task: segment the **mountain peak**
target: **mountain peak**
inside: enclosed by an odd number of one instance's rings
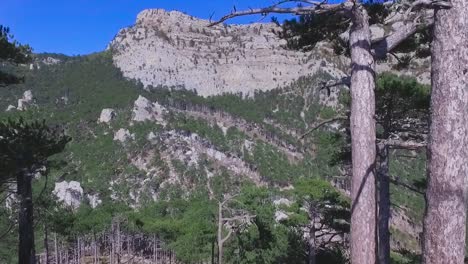
[[[306,53],[284,49],[285,41],[280,39],[277,34],[282,28],[272,23],[264,24],[259,23],[246,25],[218,25],[214,27],[208,27],[209,21],[192,17],[177,11],[166,11],[162,9],[152,9],[143,11],[139,14],[135,25],[121,30],[110,45],[114,53],[114,64],[121,69],[125,77],[140,80],[145,87],[175,86],[197,91],[201,95],[206,96],[225,93],[239,93],[250,94],[257,90],[269,90],[289,84],[300,77],[314,73],[321,69],[336,77],[344,75],[340,71],[324,58],[317,59],[311,52]]]

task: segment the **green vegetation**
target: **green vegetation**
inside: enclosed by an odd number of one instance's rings
[[[1,113],[4,117],[32,119],[45,118],[52,123],[63,123],[67,132],[73,139],[62,153],[50,160],[58,165],[50,168],[47,185],[45,177],[33,181],[37,210],[36,241],[43,241],[47,228],[50,235],[57,233],[59,240],[72,247],[77,237],[103,236],[109,233],[113,222],[120,218],[122,231],[134,235],[156,236],[165,242],[164,247],[174,251],[179,260],[189,263],[208,262],[213,256],[212,247],[216,247],[217,199],[228,193],[238,193],[237,199],[240,203],[236,209],[244,209],[257,216],[252,223],[240,230],[226,243],[225,256],[227,263],[301,263],[307,255],[302,227],[309,221],[302,209],[306,196],[313,196],[315,200],[343,208],[347,202],[325,181],[341,175],[339,169],[349,157],[347,132],[330,129],[319,129],[301,142],[289,132],[302,133],[315,122],[336,116],[337,109],[319,106],[319,89],[321,82],[330,80],[331,76],[322,72],[302,78],[285,88],[266,92],[257,91],[251,96],[226,94],[204,98],[191,91],[159,87],[145,91],[139,83],[125,79],[113,65],[111,55],[106,52],[80,57],[69,57],[52,54],[36,55],[39,60],[51,56],[62,61],[56,65],[41,65],[40,69],[19,69],[19,73],[25,76],[25,82],[0,91],[0,108],[4,109],[18,99],[25,90],[33,90],[36,106],[24,112],[14,111]],[[194,118],[172,111],[166,116],[167,126],[157,125],[152,122],[131,122],[131,109],[138,94],[167,107],[208,113],[219,111],[244,120],[265,132],[265,138],[284,142],[304,153],[304,160],[294,160],[276,145],[262,141],[234,125],[225,131],[215,123],[199,118]],[[194,133],[217,150],[240,158],[259,174],[267,187],[255,187],[247,177],[230,175],[228,168],[220,166],[202,154],[198,156],[197,164],[189,164],[181,157],[162,157],[167,148],[158,137],[171,129],[186,135]],[[75,211],[55,201],[53,182],[79,180],[86,194],[98,194],[103,203],[92,209],[84,198],[82,205]],[[424,178],[424,155],[419,153],[415,159],[399,158],[391,163],[391,174],[399,177],[409,184]],[[407,209],[413,219],[420,219],[423,208],[422,198],[396,186],[392,188],[393,202]],[[16,262],[8,253],[14,250],[11,245],[17,243],[15,237],[7,234],[0,240],[0,263]],[[325,263],[342,263],[343,255],[339,247],[328,251],[321,251],[317,259]],[[151,156],[149,163],[157,169],[153,177],[131,164],[133,158]],[[98,124],[97,120],[102,108],[115,108],[117,115],[110,124]],[[128,129],[136,139],[124,143],[113,141],[114,134],[120,128]],[[275,222],[275,213],[280,209],[295,215],[289,221]],[[281,196],[293,200],[293,205],[286,207],[276,205],[272,202]],[[7,230],[11,221],[2,215],[0,219],[0,232]],[[161,184],[170,176],[169,170],[181,176],[172,182]],[[278,188],[295,184],[297,192],[282,191]],[[129,196],[137,187],[140,197],[135,210],[136,198]],[[333,211],[333,215],[346,219],[346,211]],[[158,136],[151,143],[147,138],[150,131]],[[0,213],[11,214],[11,210],[0,206]],[[250,149],[245,146],[246,139],[253,143]],[[37,244],[38,251],[44,248],[43,242]],[[153,200],[153,192],[157,192],[157,201]],[[341,99],[348,99],[345,92]]]

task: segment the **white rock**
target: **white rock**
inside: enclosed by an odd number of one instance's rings
[[[6,111],[10,111],[18,109],[14,106],[12,105],[9,105],[6,110]]]
[[[120,68],[125,77],[140,80],[147,89],[149,85],[156,87],[161,85],[171,87],[178,87],[182,86],[190,90],[195,89],[201,96],[241,92],[245,94],[250,94],[259,89],[264,91],[273,89],[292,82],[302,76],[315,73],[319,70],[329,70],[336,77],[344,77],[343,73],[335,67],[320,66],[320,60],[313,59],[312,52],[301,52],[288,50],[283,47],[285,41],[280,39],[275,32],[281,32],[281,28],[273,23],[263,24],[257,23],[246,25],[235,25],[207,27],[210,21],[195,18],[176,11],[167,12],[161,9],[143,10],[139,15],[135,25],[131,27],[122,29],[116,36],[109,46],[113,51],[113,59],[116,66]]]
[[[98,194],[92,194],[94,195],[88,194],[87,197],[89,201],[90,206],[94,209],[95,208],[102,203],[102,201],[99,197]]]
[[[27,103],[28,101],[28,103],[33,101],[34,98],[31,90],[28,90],[24,92],[23,94],[23,98]]]
[[[153,143],[156,142],[157,138],[156,134],[155,133],[151,131],[147,136],[147,140]]]
[[[98,123],[108,123],[112,121],[116,116],[115,110],[110,108],[106,108],[101,111],[100,117],[98,121]]]
[[[23,111],[27,109],[29,106],[33,104],[33,102],[34,98],[32,93],[31,90],[28,90],[23,93],[23,97],[20,99],[18,99],[18,104],[17,108],[19,111]]]
[[[61,181],[63,182],[59,182],[55,183],[55,187],[53,193],[57,196],[58,200],[62,202],[66,205],[76,209],[80,206],[82,198],[83,198],[83,190],[79,182],[73,181],[67,182],[65,181]]]
[[[146,98],[140,95],[134,103],[133,114],[132,120],[137,122],[150,121],[155,121],[159,124],[166,125],[164,118],[164,116],[167,112],[167,110],[157,102],[153,103]]]
[[[273,204],[277,206],[282,205],[290,206],[292,205],[292,201],[291,201],[288,199],[284,198],[280,198],[280,199],[275,200],[274,199]]]
[[[122,142],[122,143],[128,140],[134,140],[135,138],[135,134],[131,134],[128,129],[120,128],[114,135],[114,140]]]
[[[279,222],[283,220],[288,219],[289,216],[285,213],[282,211],[276,211],[275,214],[275,221],[278,222]]]

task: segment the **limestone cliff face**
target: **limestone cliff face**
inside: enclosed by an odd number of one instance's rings
[[[282,29],[274,24],[222,25],[208,28],[209,21],[195,18],[176,11],[167,12],[161,9],[143,10],[138,16],[135,25],[121,30],[109,46],[114,52],[114,64],[121,69],[125,77],[139,80],[146,86],[183,86],[187,89],[194,89],[201,95],[206,96],[220,94],[227,92],[236,93],[250,94],[255,90],[270,90],[290,83],[299,77],[313,73],[320,69],[327,72],[336,77],[340,77],[344,74],[331,64],[323,59],[319,59],[311,53],[298,52],[284,49],[284,40],[279,39],[276,33]]]

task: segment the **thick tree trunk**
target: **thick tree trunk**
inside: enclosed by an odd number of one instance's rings
[[[352,99],[351,112],[352,165],[352,186],[351,191],[352,199],[351,222],[351,262],[355,264],[376,264],[376,214],[375,169],[376,148],[375,143],[376,139],[375,132],[375,98],[374,93],[375,83],[374,60],[370,50],[370,32],[367,12],[360,6],[356,5],[352,10],[352,26],[350,32],[350,42],[352,67],[351,84],[351,95]]]
[[[380,159],[378,171],[379,187],[379,200],[378,213],[379,211],[378,220],[378,254],[379,264],[390,264],[390,234],[389,230],[390,208],[390,189],[389,166],[389,150],[387,145],[383,144],[378,146],[379,154],[379,159]]]
[[[33,175],[28,169],[24,169],[17,175],[17,187],[18,195],[20,199],[19,218],[19,248],[18,252],[19,256],[18,260],[20,264],[30,264],[35,263],[35,255],[34,234],[33,213],[32,190],[32,181]]]
[[[428,186],[426,196],[427,205],[424,223],[423,261],[427,264],[464,263],[465,249],[466,215],[467,210],[468,158],[468,0],[452,0],[453,8],[444,10],[440,9],[435,11],[434,36],[432,47],[432,76],[431,121],[428,157],[429,164],[428,171]]]

